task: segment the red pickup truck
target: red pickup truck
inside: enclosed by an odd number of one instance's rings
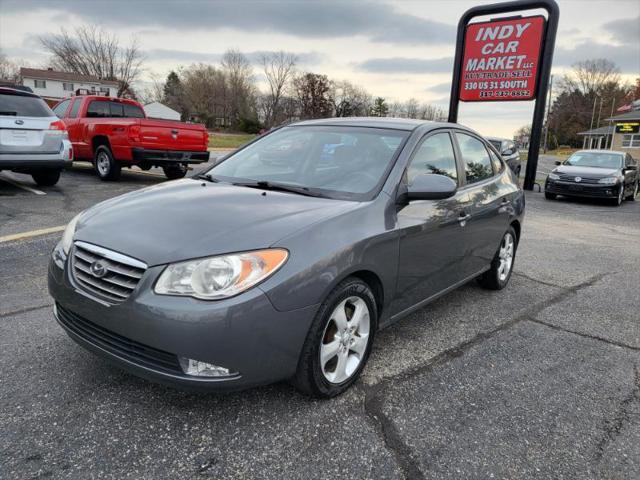
[[[96,172],[102,180],[118,180],[122,167],[130,167],[136,165],[143,170],[147,170],[154,166],[162,167],[167,178],[174,179],[185,177],[188,164],[207,162],[209,158],[208,145],[208,133],[203,125],[185,123],[177,121],[147,118],[141,105],[133,100],[91,95],[80,95],[61,101],[52,109],[65,124],[74,149],[75,160],[86,160],[92,162]]]

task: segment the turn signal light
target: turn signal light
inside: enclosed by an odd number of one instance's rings
[[[49,127],[49,130],[63,131],[67,130],[66,126],[62,120],[58,120],[51,123]]]

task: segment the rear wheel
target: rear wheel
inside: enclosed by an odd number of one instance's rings
[[[54,169],[52,170],[45,170],[34,172],[31,175],[34,180],[38,186],[52,186],[56,184],[59,180],[61,173],[61,169]]]
[[[632,192],[628,197],[627,195],[626,200],[631,201],[635,201],[638,195],[639,188],[639,184],[637,180],[632,191]]]
[[[121,172],[121,165],[114,159],[113,155],[108,146],[102,145],[96,149],[94,157],[94,168],[101,180],[107,181],[111,181],[119,179]]]
[[[517,244],[517,239],[515,231],[513,227],[509,227],[502,239],[499,247],[491,264],[491,268],[477,279],[482,287],[489,289],[496,290],[501,290],[508,284],[513,268]]]
[[[545,198],[548,200],[555,200],[557,197],[557,195],[552,193],[546,192],[545,193]]]
[[[166,177],[171,180],[183,178],[187,172],[187,167],[183,165],[169,165],[171,166],[162,167]]]
[[[347,278],[332,291],[321,305],[311,326],[301,353],[296,374],[293,382],[300,391],[312,396],[326,398],[335,396],[343,392],[355,382],[365,365],[368,358],[377,324],[377,311],[375,299],[369,285],[357,278]]]

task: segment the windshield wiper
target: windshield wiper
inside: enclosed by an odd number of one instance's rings
[[[208,173],[204,173],[206,174],[199,174],[194,177],[196,178],[208,181],[213,183],[217,183],[221,181],[219,180]]]
[[[256,188],[265,190],[289,192],[312,197],[325,197],[325,196],[315,191],[311,191],[308,187],[303,187],[292,185],[278,183],[274,183],[266,181],[256,181],[254,182],[234,182],[233,185],[243,186],[251,188]]]

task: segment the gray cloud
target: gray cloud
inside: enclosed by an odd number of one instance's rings
[[[603,28],[611,34],[615,40],[619,41],[622,44],[633,45],[637,46],[640,42],[640,16],[633,18],[628,18],[615,20],[608,22],[603,25]]]
[[[168,60],[186,64],[193,63],[218,63],[222,58],[224,53],[214,52],[209,53],[167,49],[151,49],[143,51],[143,55],[150,60]],[[316,52],[295,53],[298,59],[298,63],[300,66],[317,64],[322,61],[323,56]],[[268,51],[255,51],[251,52],[242,52],[252,64],[259,64],[262,54],[269,54],[274,52]]]
[[[206,2],[195,0],[152,2],[148,0],[119,0],[88,2],[77,0],[58,0],[54,2],[43,0],[3,0],[4,14],[39,9],[62,11],[78,15],[93,23],[138,26],[143,18],[146,27],[159,26],[176,29],[214,30],[224,28],[246,31],[280,33],[309,38],[330,38],[362,35],[376,42],[416,45],[449,43],[455,40],[455,26],[399,12],[389,5],[375,2],[328,2],[281,0],[266,2],[254,1],[244,2],[230,1]]]
[[[450,93],[451,89],[451,82],[445,82],[441,83],[430,86],[427,87],[426,90],[433,93],[448,94]]]
[[[623,73],[628,73],[636,75],[640,73],[640,43],[638,40],[626,45],[618,46],[596,42],[589,40],[575,46],[574,48],[555,47],[553,64],[557,66],[569,66],[577,62],[584,60],[598,58],[605,58],[610,60],[616,64],[620,68]]]
[[[375,73],[394,73],[417,74],[438,73],[451,72],[453,67],[453,58],[449,57],[434,59],[426,59],[399,57],[391,58],[375,58],[367,60],[357,65],[359,70]]]

